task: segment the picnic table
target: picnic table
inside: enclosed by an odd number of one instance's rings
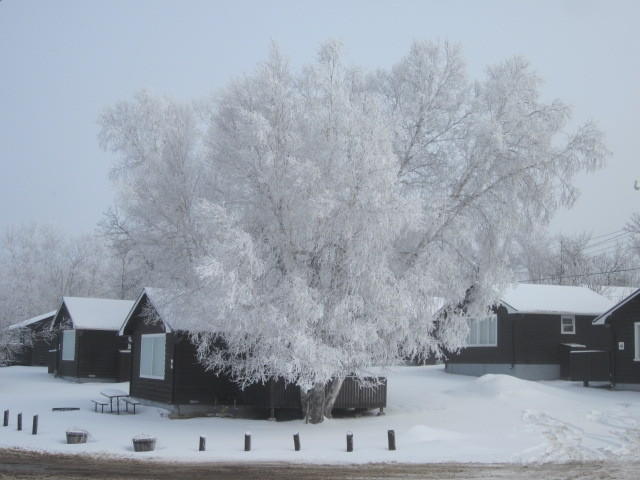
[[[101,390],[101,394],[109,399],[111,412],[113,412],[113,399],[116,399],[116,403],[117,413],[118,415],[120,412],[120,398],[127,397],[130,395],[123,390],[110,388],[110,389]]]

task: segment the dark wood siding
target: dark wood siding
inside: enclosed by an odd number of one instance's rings
[[[173,334],[169,333],[166,335],[165,350],[165,379],[152,379],[140,377],[140,356],[141,334],[165,333],[163,323],[148,323],[144,316],[144,309],[151,306],[146,299],[142,299],[133,313],[124,333],[131,336],[131,366],[130,395],[136,397],[169,404],[173,403],[173,370],[172,372],[174,348]]]
[[[272,380],[263,384],[261,383],[251,385],[243,391],[243,403],[247,405],[252,405],[261,408],[278,408],[297,409],[301,408],[300,388],[291,384],[287,385],[283,380]]]
[[[173,373],[172,369],[173,349],[174,345],[172,333],[166,334],[165,351],[165,374],[164,379],[153,379],[140,377],[140,355],[141,335],[151,333],[161,333],[150,328],[149,329],[136,332],[133,336],[132,354],[132,366],[130,386],[130,395],[137,397],[165,403],[173,403]]]
[[[610,381],[610,352],[603,350],[585,350],[583,351],[576,351],[570,354],[569,369],[569,379],[573,381],[595,381],[599,382]]]
[[[152,323],[146,320],[145,314],[153,307],[144,295],[134,310],[124,331],[124,335],[132,335],[132,363],[130,389],[130,394],[135,397],[171,404],[248,405],[260,408],[300,408],[300,391],[298,387],[286,384],[281,380],[252,385],[243,391],[226,376],[210,373],[198,362],[195,348],[186,333],[166,333],[165,376],[163,380],[140,378],[140,347],[142,334],[165,333],[165,328],[162,322]],[[376,408],[386,406],[386,379],[381,386],[370,389],[363,389],[348,379],[343,386],[338,398],[337,408]]]
[[[77,355],[78,369],[78,376],[84,378],[94,378],[111,379],[116,380],[118,376],[117,358],[120,341],[116,331],[94,330],[76,330]]]
[[[497,311],[498,322],[497,325],[497,347],[472,347],[464,349],[460,352],[456,353],[451,353],[448,355],[447,362],[454,363],[499,363],[504,364],[509,363],[513,363],[515,354],[514,349],[513,337],[514,333],[514,325],[517,315],[509,315],[504,307],[500,307]]]
[[[121,382],[129,381],[131,372],[131,350],[120,350],[118,353],[117,363],[118,377],[118,381]]]
[[[615,383],[640,383],[640,363],[634,360],[635,339],[634,326],[634,322],[640,322],[640,297],[639,295],[612,314],[608,321],[610,325],[613,345],[611,347],[613,352],[612,361],[613,379]],[[618,349],[618,342],[624,342],[624,350]]]
[[[117,352],[122,347],[123,339],[118,336],[117,331],[107,330],[92,330],[76,329],[74,360],[68,361],[62,359],[63,330],[72,328],[71,318],[66,307],[63,303],[58,313],[54,319],[55,335],[50,347],[57,349],[57,375],[61,376],[88,379],[96,378],[116,381],[118,377]]]
[[[48,352],[51,347],[51,341],[38,335],[34,335],[33,345],[32,349],[31,360],[31,365],[38,366],[46,366],[47,362]]]
[[[334,408],[364,408],[369,409],[386,407],[387,389],[387,380],[383,377],[378,377],[379,385],[364,386],[354,377],[347,377],[344,381],[335,403]]]
[[[518,364],[561,364],[563,357],[563,343],[571,343],[582,344],[589,348],[607,348],[610,342],[608,333],[605,328],[592,325],[593,316],[576,315],[575,320],[575,334],[561,334],[560,314],[522,314],[516,313],[508,314],[505,308],[501,307],[498,310],[498,347],[469,347],[456,354],[450,354],[447,362],[451,363]]]
[[[58,366],[57,375],[67,377],[78,377],[78,355],[79,343],[76,335],[75,346],[74,360],[62,360],[63,335],[62,330],[58,332],[57,339],[57,344]]]
[[[301,409],[301,401],[300,388],[294,385],[286,385],[283,380],[270,381],[265,384],[252,385],[244,391],[244,403],[263,408],[278,408]],[[364,386],[354,377],[346,377],[342,385],[334,406],[335,409],[348,408],[364,408],[369,409],[386,407],[387,389],[387,378],[379,377],[380,385]]]
[[[225,404],[229,405],[242,403],[242,393],[237,385],[224,375],[217,375],[208,371],[197,361],[196,349],[187,336],[188,335],[175,335],[174,361],[174,404],[192,404],[196,403],[213,404]]]

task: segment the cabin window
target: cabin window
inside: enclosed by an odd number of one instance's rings
[[[634,325],[634,360],[636,361],[640,361],[640,322],[635,322]]]
[[[563,315],[561,318],[561,334],[576,334],[575,325],[575,316]]]
[[[64,330],[62,340],[62,361],[73,361],[75,358],[75,346],[76,334],[75,330]]]
[[[494,314],[486,317],[469,319],[468,321],[469,327],[469,333],[467,339],[467,347],[493,347],[497,346],[497,315]]]
[[[165,350],[166,334],[147,334],[141,336],[140,365],[140,377],[145,378],[158,379],[163,380],[165,376]]]

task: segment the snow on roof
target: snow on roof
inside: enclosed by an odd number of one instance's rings
[[[629,296],[633,293],[638,289],[637,287],[619,286],[602,286],[601,289],[600,294],[608,298],[613,302],[617,303],[623,300]]]
[[[56,315],[56,310],[49,312],[28,319],[9,326],[8,329],[11,330],[20,328],[24,328],[29,326],[40,321],[45,320],[52,317]]]
[[[100,330],[118,330],[127,316],[132,307],[135,302],[128,300],[121,300],[98,298],[74,297],[63,297],[63,303],[66,307],[68,311],[75,329]]]
[[[127,324],[140,302],[145,296],[154,308],[160,319],[164,324],[167,331],[179,330],[181,325],[181,316],[174,313],[177,307],[175,303],[178,293],[170,289],[149,287],[145,287],[135,302],[119,329],[119,335],[123,335]]]
[[[166,289],[147,287],[144,292],[168,330],[173,330],[179,324],[179,320],[173,311],[172,304],[172,300],[176,294],[170,290]]]
[[[611,307],[612,301],[585,287],[554,285],[547,285],[519,283],[507,288],[501,297],[501,302],[508,308],[521,313],[564,313],[588,315],[598,315]]]
[[[619,309],[627,303],[637,297],[640,293],[640,289],[637,289],[625,298],[620,301],[614,305],[609,309],[594,319],[593,322],[594,325],[602,325],[606,322],[610,315]]]

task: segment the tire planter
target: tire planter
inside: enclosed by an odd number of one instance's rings
[[[156,438],[154,437],[144,435],[140,435],[133,438],[133,443],[134,451],[139,452],[154,451],[156,444]]]
[[[88,432],[83,430],[70,430],[66,432],[66,436],[67,444],[79,444],[86,443],[87,441]]]

